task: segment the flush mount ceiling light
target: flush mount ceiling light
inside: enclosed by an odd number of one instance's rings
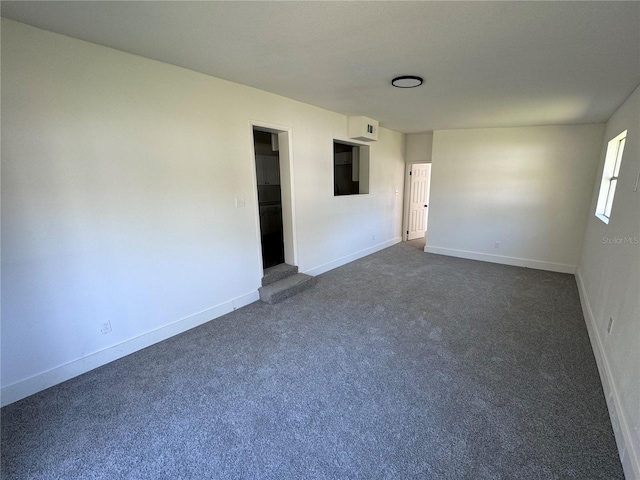
[[[393,79],[391,83],[394,87],[401,88],[414,88],[419,86],[423,84],[423,78],[416,76],[400,76]]]

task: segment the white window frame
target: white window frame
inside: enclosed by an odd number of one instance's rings
[[[626,140],[627,129],[608,142],[600,188],[596,207],[595,216],[608,225],[610,220],[613,203]]]

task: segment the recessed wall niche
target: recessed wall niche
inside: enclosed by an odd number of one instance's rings
[[[365,194],[369,194],[369,172],[370,150],[370,146],[355,144],[334,140],[333,144],[334,180],[334,196]]]

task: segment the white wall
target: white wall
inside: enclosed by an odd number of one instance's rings
[[[434,132],[428,239],[424,251],[487,261],[572,273],[578,263],[595,176],[604,127],[600,125],[583,125],[438,131]],[[495,242],[500,242],[499,248],[495,248]]]
[[[406,134],[406,162],[411,163],[419,162],[430,163],[432,158],[432,154],[433,132],[424,132],[426,133]]]
[[[332,139],[346,139],[347,117],[268,93],[71,38],[58,35],[2,19],[2,400],[5,404],[255,300],[262,277],[251,121],[291,128],[296,233],[300,271],[319,273],[401,240],[402,194],[404,159],[404,135],[381,128],[379,141],[371,144],[370,195],[333,197]],[[101,322],[109,320],[114,331],[104,335],[99,332]],[[235,208],[235,197],[245,197],[246,208]]]
[[[640,170],[640,86],[607,122],[600,156],[600,161],[590,205],[585,240],[577,276],[584,312],[599,366],[625,473],[628,479],[640,479],[640,229],[640,191],[634,191]],[[595,217],[595,207],[603,168],[607,142],[624,130],[628,130],[611,217],[608,225]],[[611,333],[607,334],[608,321],[611,316],[614,320]]]

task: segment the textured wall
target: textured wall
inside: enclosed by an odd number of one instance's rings
[[[638,369],[640,361],[640,187],[636,190],[636,183],[640,170],[640,86],[607,122],[598,171],[590,207],[583,251],[578,271],[578,278],[588,323],[592,330],[592,342],[597,353],[602,355],[600,365],[610,408],[623,463],[628,478],[640,478],[640,377]],[[596,203],[608,141],[624,131],[628,131],[609,225],[595,217]],[[614,320],[610,335],[607,331],[610,317]]]
[[[346,139],[347,117],[292,100],[169,65],[3,20],[2,25],[2,386],[12,385],[110,348],[116,357],[127,352],[123,344],[198,315],[208,320],[220,312],[215,307],[253,299],[262,277],[251,121],[281,125],[291,130],[293,192],[298,263],[302,271],[330,268],[397,239],[401,230],[402,192],[405,135],[381,128],[379,141],[371,144],[370,195],[333,197],[333,139]],[[69,376],[63,372],[38,385],[37,389]],[[113,332],[100,334],[100,323],[110,320]],[[235,197],[245,197],[246,208],[235,208]],[[75,374],[105,359],[80,364]]]
[[[441,131],[434,132],[429,228],[427,251],[572,273],[578,263],[603,134],[603,125],[581,125],[577,126],[559,126]]]

